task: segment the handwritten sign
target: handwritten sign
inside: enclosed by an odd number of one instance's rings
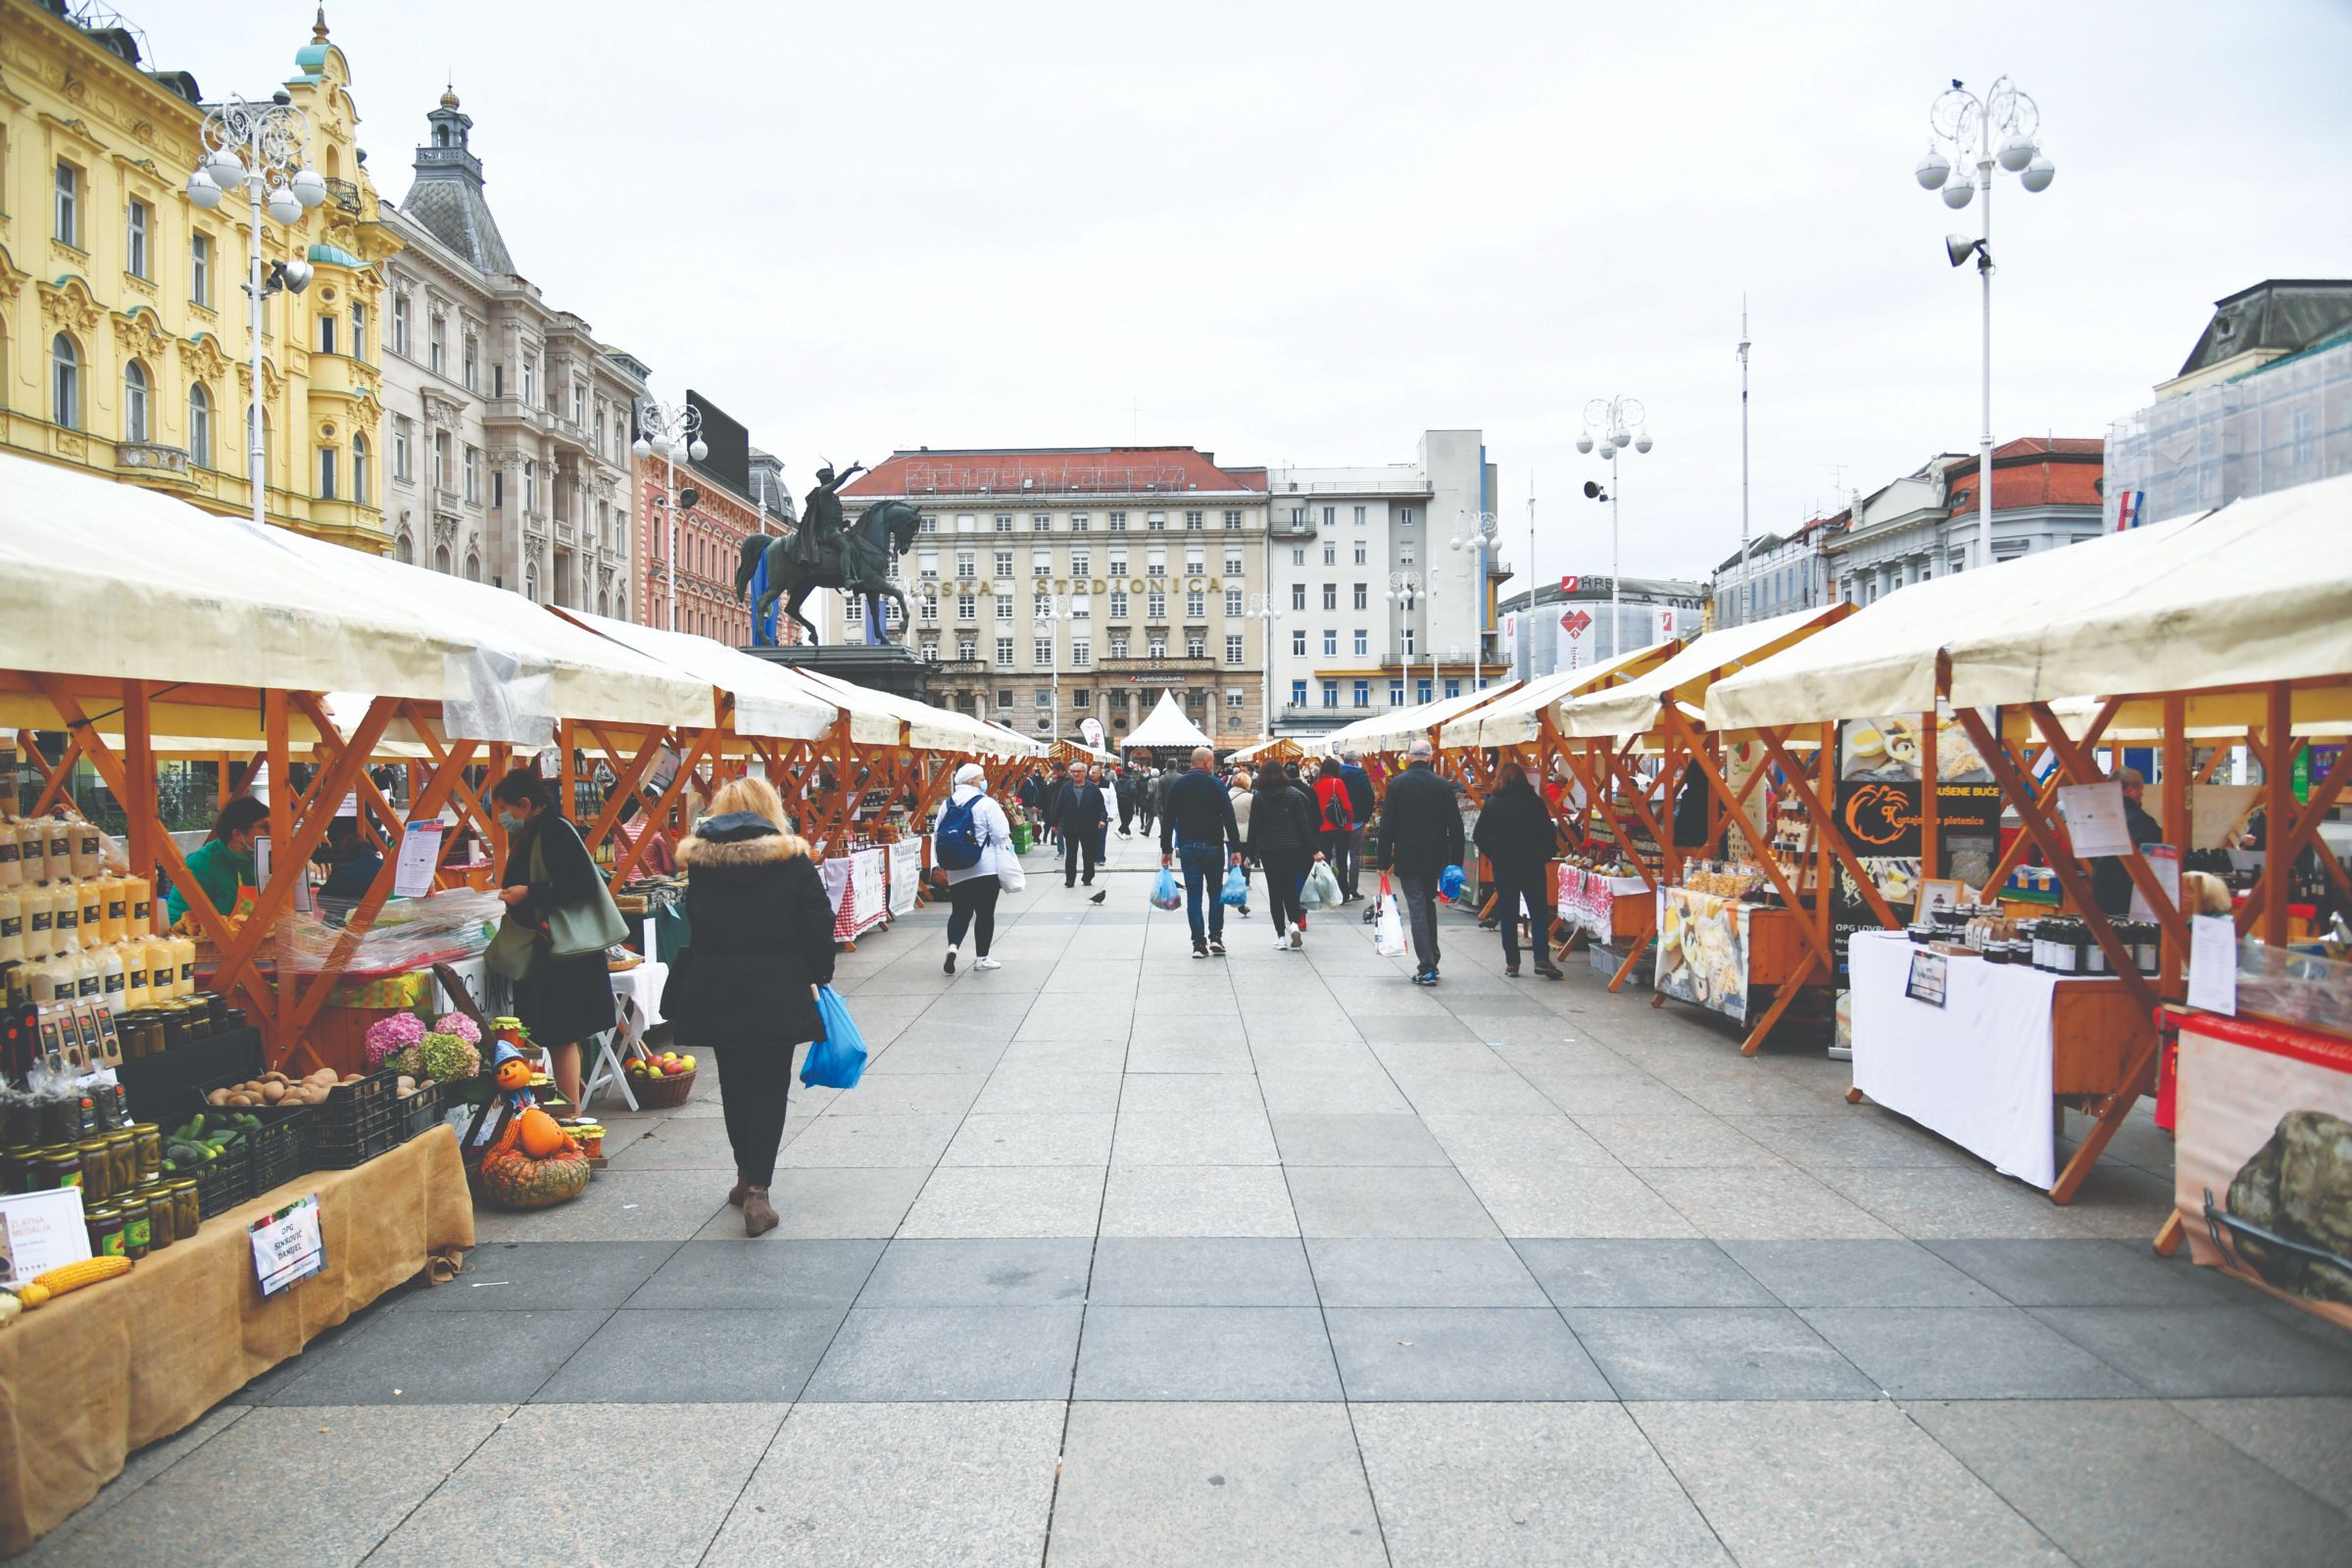
[[[394,895],[403,899],[429,896],[440,860],[446,825],[439,821],[407,823],[401,837],[395,874]]]
[[[2058,791],[2058,803],[2066,823],[2075,856],[2084,859],[2127,856],[2134,853],[2126,816],[2121,783],[2113,781],[2096,784],[2065,786]]]
[[[2237,935],[2233,918],[2229,915],[2197,915],[2190,917],[2191,939],[2186,1000],[2190,1007],[2229,1016],[2235,1016],[2237,958]]]
[[[325,1261],[318,1200],[313,1194],[254,1222],[249,1231],[258,1282],[266,1298],[324,1269]]]
[[[1939,1008],[1945,1006],[1947,997],[1949,958],[1944,955],[1916,950],[1911,957],[1905,993],[1907,997]]]

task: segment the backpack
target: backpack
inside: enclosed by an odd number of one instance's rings
[[[983,795],[976,793],[960,804],[950,803],[943,811],[936,836],[935,860],[938,865],[951,871],[968,869],[978,864],[982,849],[974,824],[976,805]]]
[[[1323,801],[1322,815],[1324,829],[1331,831],[1349,831],[1354,826],[1348,797],[1344,789],[1328,793]]]

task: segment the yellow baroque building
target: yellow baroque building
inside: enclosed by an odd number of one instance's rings
[[[0,0],[0,448],[176,494],[220,514],[251,514],[246,432],[252,396],[252,346],[245,285],[252,260],[252,215],[240,191],[208,213],[187,200],[183,186],[203,154],[204,98],[192,76],[149,61],[145,37],[122,22],[77,23],[64,0]],[[327,180],[328,199],[290,227],[263,219],[263,263],[303,258],[315,268],[307,292],[279,291],[265,302],[262,374],[268,520],[377,554],[384,551],[377,263],[401,247],[379,219],[377,196],[359,150],[348,61],[329,40],[322,10],[283,90],[309,120],[309,163]]]

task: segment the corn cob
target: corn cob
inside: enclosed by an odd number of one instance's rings
[[[45,1292],[45,1300],[81,1287],[128,1273],[133,1261],[125,1256],[108,1255],[82,1260],[46,1271],[31,1282],[31,1286]]]

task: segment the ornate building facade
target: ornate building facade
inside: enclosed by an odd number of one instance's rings
[[[634,402],[646,393],[647,368],[626,354],[599,343],[582,318],[550,306],[515,267],[486,200],[482,165],[470,145],[471,122],[451,90],[431,113],[408,193],[384,221],[401,246],[384,264],[385,529],[398,559],[521,593],[532,600],[628,619],[642,573],[632,551]]]
[[[251,262],[251,223],[241,195],[206,213],[182,193],[202,154],[203,97],[192,75],[150,65],[145,37],[117,19],[83,24],[61,0],[0,0],[0,448],[166,491],[225,514],[251,513],[246,439],[253,355],[243,286]],[[265,513],[271,521],[370,552],[383,550],[381,385],[377,347],[382,286],[376,266],[398,250],[358,148],[350,67],[320,18],[283,88],[309,122],[309,163],[326,179],[329,199],[292,224],[263,223],[263,261],[308,260],[315,275],[306,293],[278,292],[264,304]]]

